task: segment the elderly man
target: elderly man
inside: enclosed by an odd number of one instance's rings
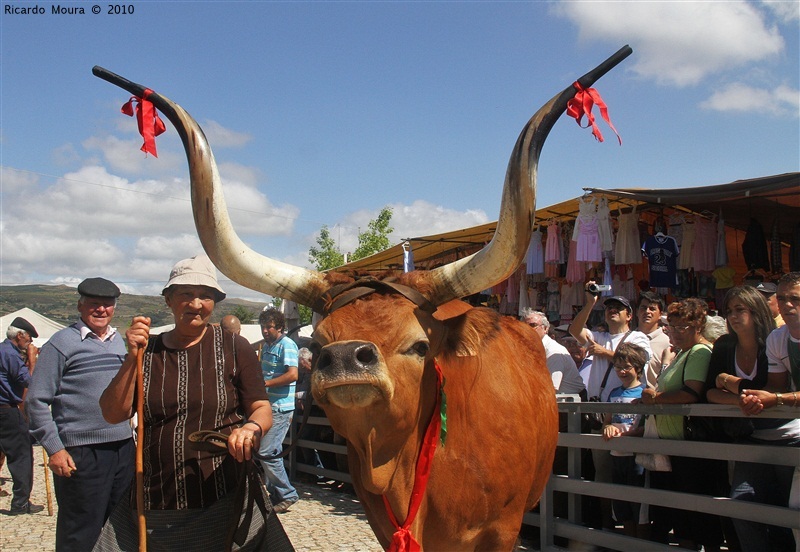
[[[236,335],[239,335],[241,332],[241,323],[238,317],[234,315],[226,315],[221,319],[220,324],[223,329],[227,330]]]
[[[659,294],[649,291],[641,292],[637,313],[638,330],[646,335],[649,340],[652,354],[646,366],[644,375],[646,379],[645,383],[648,388],[655,389],[658,376],[662,369],[662,353],[671,346],[669,338],[661,328],[660,321],[665,309],[664,301]]]
[[[776,284],[769,282],[762,282],[757,285],[756,288],[763,296],[767,302],[777,328],[778,328],[784,325],[784,321],[780,312],[776,294],[777,292],[777,288]]]
[[[523,311],[523,321],[531,327],[540,337],[545,350],[547,367],[550,372],[556,392],[562,394],[585,394],[585,385],[569,352],[565,347],[554,340],[547,334],[551,324],[544,313],[528,308]]]
[[[131,483],[135,450],[130,424],[126,421],[113,425],[104,420],[99,404],[100,396],[119,370],[126,355],[125,339],[111,325],[120,290],[113,282],[102,278],[89,278],[79,283],[77,309],[81,316],[77,322],[53,335],[42,348],[26,401],[32,435],[40,442],[50,456],[50,468],[53,472],[56,498],[59,504],[55,547],[57,551],[80,551],[92,549],[106,520]]]
[[[43,506],[31,504],[29,500],[33,484],[33,456],[27,421],[20,407],[28,387],[36,360],[36,349],[31,340],[39,335],[33,325],[23,318],[17,316],[7,330],[7,338],[0,345],[0,450],[5,454],[13,483],[13,494],[9,515],[15,515],[36,513],[43,510]]]

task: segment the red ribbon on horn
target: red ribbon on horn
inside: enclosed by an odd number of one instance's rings
[[[136,109],[136,115],[139,132],[142,136],[144,140],[141,151],[157,156],[155,137],[165,132],[166,128],[152,103],[147,99],[153,91],[149,89],[145,89],[141,98],[133,96],[122,106],[121,111],[124,115],[133,116],[134,114],[133,102],[137,102]]]
[[[432,417],[427,427],[416,466],[414,482],[407,516],[402,526],[398,522],[393,512],[386,495],[382,495],[385,508],[391,522],[396,529],[387,552],[421,552],[421,546],[411,533],[409,529],[416,516],[430,476],[430,471],[440,434],[442,423],[443,377],[440,366],[434,359],[434,365],[437,376],[437,398]]]
[[[602,117],[617,136],[620,146],[622,142],[621,138],[610,120],[608,113],[608,109],[597,90],[593,88],[584,89],[577,81],[572,85],[577,91],[576,95],[567,103],[567,115],[575,118],[577,123],[583,128],[589,128],[581,126],[581,120],[584,114],[585,114],[589,123],[592,128],[592,133],[599,142],[604,142],[603,137],[592,113],[593,106],[596,104],[600,111]]]

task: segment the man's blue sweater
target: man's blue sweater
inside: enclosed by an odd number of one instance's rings
[[[51,455],[66,447],[112,442],[130,438],[132,434],[129,421],[111,425],[103,419],[98,399],[119,370],[126,353],[123,336],[117,333],[105,342],[90,336],[82,340],[77,323],[56,333],[41,349],[26,398],[26,410],[29,417],[31,434]]]

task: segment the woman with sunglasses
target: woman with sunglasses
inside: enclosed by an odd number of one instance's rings
[[[668,309],[666,329],[673,347],[680,351],[668,366],[662,370],[657,381],[656,389],[645,389],[642,394],[642,404],[690,404],[700,402],[704,399],[708,368],[711,355],[711,344],[702,336],[707,319],[708,307],[704,300],[693,298],[688,298],[671,304]],[[653,540],[668,544],[668,533],[672,529],[682,547],[693,548],[702,543],[706,551],[719,550],[723,540],[721,524],[718,516],[652,505],[650,510]],[[709,473],[717,469],[709,460],[676,456],[671,456],[672,472],[650,472],[650,487],[683,492],[710,494],[713,490],[709,485]],[[659,415],[655,417],[660,439],[685,440],[683,415]]]

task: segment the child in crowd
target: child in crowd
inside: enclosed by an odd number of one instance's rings
[[[630,403],[641,398],[644,385],[641,381],[643,370],[648,361],[648,353],[640,346],[627,342],[619,345],[612,358],[612,364],[622,385],[612,390],[607,402]],[[611,451],[613,465],[612,480],[613,484],[622,484],[636,486],[644,486],[644,469],[636,463],[634,453]],[[605,441],[622,436],[640,436],[644,433],[641,424],[641,414],[605,414],[603,437]],[[613,511],[616,521],[622,524],[625,535],[646,538],[645,530],[646,525],[641,525],[641,530],[637,530],[639,515],[639,504],[618,500],[613,500]]]

